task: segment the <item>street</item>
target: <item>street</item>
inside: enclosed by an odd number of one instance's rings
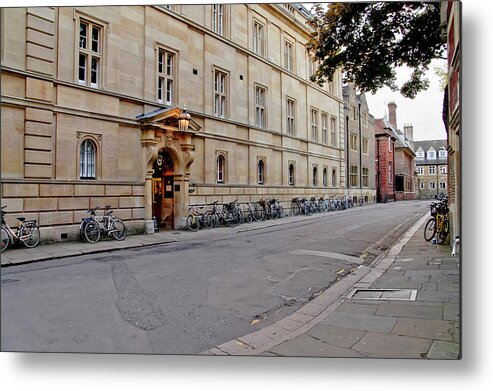
[[[262,328],[288,316],[361,263],[368,264],[391,245],[420,215],[426,213],[429,201],[410,201],[357,207],[346,211],[326,213],[305,221],[256,229],[252,223],[236,233],[226,230],[220,239],[203,239],[180,241],[172,244],[75,257],[2,268],[1,350],[20,351],[186,354],[199,353],[219,344]]]

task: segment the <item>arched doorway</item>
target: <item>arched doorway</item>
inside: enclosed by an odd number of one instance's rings
[[[157,221],[159,228],[170,229],[174,229],[174,167],[172,159],[168,151],[161,149],[158,153],[156,160],[153,165],[153,195],[152,212]]]

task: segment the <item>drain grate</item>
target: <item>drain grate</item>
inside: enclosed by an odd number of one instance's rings
[[[411,289],[354,289],[348,296],[348,298],[353,299],[376,300],[396,300],[415,301],[417,296],[417,290]]]

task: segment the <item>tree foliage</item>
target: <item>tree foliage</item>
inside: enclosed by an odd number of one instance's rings
[[[440,35],[440,2],[368,2],[366,3],[329,3],[325,9],[317,3],[312,9],[313,19],[309,22],[314,31],[308,44],[308,50],[318,64],[318,69],[311,79],[321,84],[327,80],[331,81],[336,70],[341,68],[344,83],[354,83],[363,92],[375,92],[385,85],[395,91],[399,89],[402,95],[409,98],[414,98],[418,92],[426,89],[430,82],[424,77],[432,59],[441,57],[446,47]],[[397,86],[395,68],[407,65],[412,71],[410,78],[401,87]]]

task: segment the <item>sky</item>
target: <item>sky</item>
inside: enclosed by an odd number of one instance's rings
[[[414,140],[446,139],[446,133],[442,118],[443,91],[440,86],[439,77],[434,74],[434,65],[444,64],[445,60],[436,60],[431,65],[427,75],[430,84],[427,90],[421,92],[413,99],[406,98],[401,95],[399,91],[392,91],[387,87],[380,89],[375,95],[368,93],[366,95],[370,113],[376,118],[382,118],[388,111],[387,106],[389,102],[393,101],[397,104],[396,115],[398,128],[402,129],[404,124],[413,124]],[[410,70],[402,68],[397,70],[397,84],[400,86],[407,78]]]

